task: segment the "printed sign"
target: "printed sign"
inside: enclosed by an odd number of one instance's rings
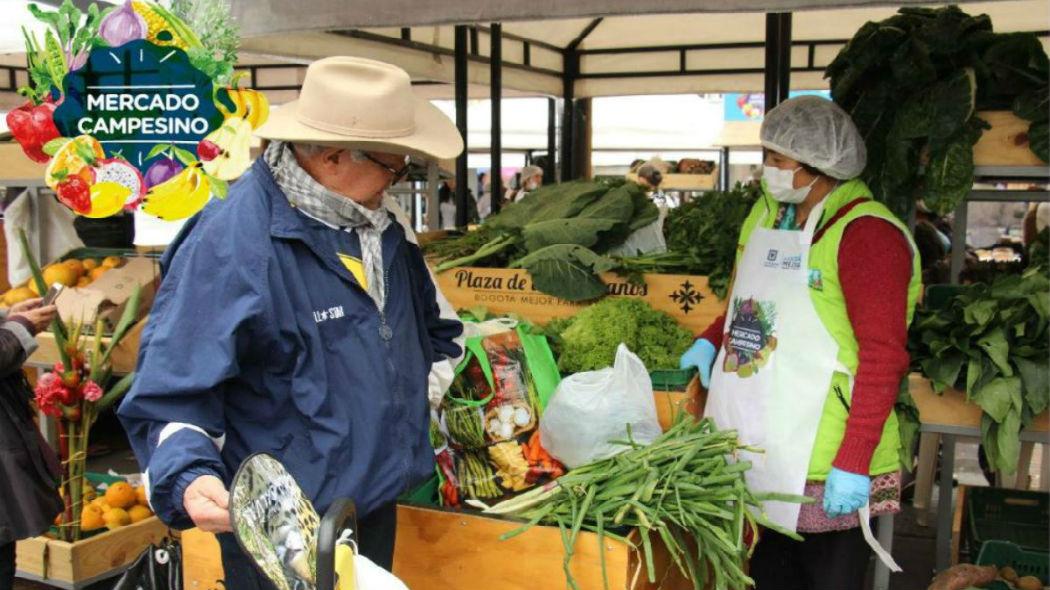
[[[724,111],[724,121],[762,122],[765,111],[765,98],[763,93],[728,93],[723,95]],[[788,94],[790,98],[803,95],[814,95],[821,96],[830,100],[830,91],[814,90],[812,91],[793,91]]]
[[[165,221],[186,218],[198,212],[213,196],[226,197],[227,183],[241,175],[250,164],[251,132],[265,121],[270,109],[263,94],[237,87],[235,42],[227,4],[222,0],[180,0],[172,11],[152,1],[138,0],[103,9],[93,3],[85,13],[67,0],[52,13],[29,3],[29,10],[37,19],[49,25],[41,40],[26,32],[26,52],[31,84],[19,90],[29,100],[7,115],[7,124],[29,158],[48,165],[44,180],[61,202],[79,215],[97,218],[140,209]],[[194,20],[207,19],[207,26]]]
[[[737,297],[732,301],[730,321],[725,342],[726,353],[722,369],[727,373],[736,373],[741,379],[750,377],[766,366],[776,348],[776,308],[774,303],[758,301],[752,298],[744,299]]]

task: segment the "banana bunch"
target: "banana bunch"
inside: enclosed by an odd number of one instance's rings
[[[151,188],[144,199],[142,210],[146,213],[163,220],[169,221],[187,218],[201,210],[211,197],[211,186],[199,162],[185,168],[176,175],[166,181]]]

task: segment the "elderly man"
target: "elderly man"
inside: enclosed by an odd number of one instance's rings
[[[543,169],[537,166],[530,165],[522,168],[520,175],[520,181],[518,189],[507,189],[505,196],[505,202],[510,203],[517,202],[526,196],[530,192],[535,190],[543,185]]]
[[[150,502],[163,521],[175,527],[196,526],[219,534],[228,588],[269,588],[231,536],[227,486],[239,464],[252,453],[267,452],[282,462],[321,512],[340,496],[354,499],[359,512],[360,552],[388,569],[392,560],[396,497],[433,473],[433,455],[428,438],[428,377],[433,363],[460,356],[461,323],[441,315],[436,288],[413,237],[384,205],[384,191],[406,173],[408,157],[454,158],[463,148],[453,123],[429,103],[412,95],[408,74],[397,67],[365,59],[334,56],[309,66],[299,100],[276,110],[258,133],[270,142],[263,155],[231,189],[227,200],[213,202],[194,218],[164,256],[165,276],[142,339],[136,384],[118,411],[147,477]]]

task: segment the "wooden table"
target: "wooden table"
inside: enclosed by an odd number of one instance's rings
[[[938,500],[936,553],[936,569],[940,571],[948,568],[951,564],[953,503],[952,493],[955,445],[958,437],[980,438],[982,409],[978,406],[968,401],[964,392],[956,390],[948,390],[939,395],[933,391],[929,380],[918,374],[911,374],[909,378],[909,389],[919,410],[923,438],[920,450],[920,466],[916,484],[916,500],[923,498],[923,489],[931,486],[936,454],[938,438],[941,444],[941,469]],[[1026,469],[1031,455],[1031,450],[1033,443],[1050,444],[1050,416],[1046,411],[1035,418],[1030,427],[1020,433],[1021,443],[1028,443],[1028,459],[1021,457]],[[922,456],[932,454],[934,460]],[[1048,462],[1044,460],[1044,471],[1048,466]]]

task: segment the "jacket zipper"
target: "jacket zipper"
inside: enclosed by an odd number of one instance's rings
[[[835,385],[834,388],[836,395],[848,413],[850,412],[850,406],[845,397],[839,385]]]

